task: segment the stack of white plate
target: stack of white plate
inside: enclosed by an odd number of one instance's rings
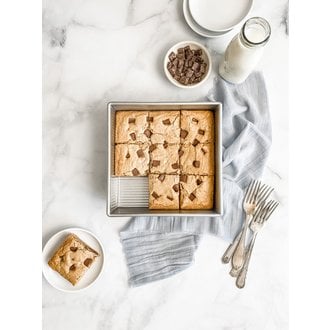
[[[227,33],[244,21],[252,8],[253,0],[183,0],[183,11],[185,19],[190,28],[198,34],[205,37],[212,38],[217,38]]]

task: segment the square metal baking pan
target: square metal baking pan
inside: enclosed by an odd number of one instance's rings
[[[107,215],[111,217],[142,216],[206,216],[213,217],[220,216],[223,210],[222,201],[222,119],[222,107],[221,103],[215,102],[197,102],[187,103],[183,102],[177,103],[162,102],[144,103],[136,102],[132,103],[122,102],[110,102],[108,105],[108,185],[107,208]],[[115,124],[115,113],[120,110],[129,110],[138,111],[153,110],[157,111],[168,110],[210,110],[214,112],[215,142],[215,179],[214,208],[211,210],[150,210],[148,207],[149,196],[148,181],[148,177],[119,177],[114,175],[114,161],[115,143],[114,138]]]

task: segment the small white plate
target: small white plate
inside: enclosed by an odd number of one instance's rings
[[[199,25],[195,21],[191,15],[189,8],[188,0],[183,0],[183,12],[186,22],[193,31],[200,35],[204,37],[211,38],[218,38],[230,31],[220,32],[215,32],[205,29]]]
[[[190,12],[195,21],[202,27],[210,31],[217,32],[222,32],[230,30],[242,22],[247,16],[252,8],[253,0],[189,0],[188,7],[189,5]]]
[[[68,228],[58,232],[50,238],[44,247],[42,255],[42,267],[44,276],[51,286],[59,290],[67,292],[77,292],[87,288],[93,284],[100,275],[103,269],[104,261],[104,250],[102,245],[98,238],[94,234],[87,230],[80,228]],[[48,262],[57,249],[69,233],[76,234],[79,238],[92,248],[99,253],[99,255],[89,269],[75,286],[65,279],[58,273],[49,267]]]
[[[207,80],[211,72],[212,66],[211,56],[210,55],[207,49],[201,44],[197,42],[193,41],[183,41],[176,44],[169,49],[165,56],[164,61],[164,71],[166,76],[171,83],[178,87],[187,89],[192,88],[199,86]],[[191,49],[202,49],[203,53],[202,54],[202,59],[203,57],[205,63],[207,63],[207,69],[206,73],[201,81],[195,84],[189,85],[184,85],[174,79],[170,73],[167,68],[167,64],[169,61],[169,54],[172,52],[177,53],[178,48],[183,48],[189,45]]]

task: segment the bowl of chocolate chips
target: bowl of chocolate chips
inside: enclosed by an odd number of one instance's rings
[[[169,49],[164,60],[164,68],[165,74],[171,83],[178,87],[185,88],[193,88],[200,85],[207,80],[211,71],[211,58],[209,53],[203,45],[193,41],[184,41],[178,43]]]

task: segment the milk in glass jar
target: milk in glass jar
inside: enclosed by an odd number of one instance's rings
[[[229,82],[237,84],[242,83],[249,75],[257,65],[263,53],[264,47],[270,38],[271,30],[269,23],[264,19],[260,17],[253,17],[246,21],[241,30],[232,40],[229,44],[226,50],[223,58],[220,63],[219,72],[222,78]]]

